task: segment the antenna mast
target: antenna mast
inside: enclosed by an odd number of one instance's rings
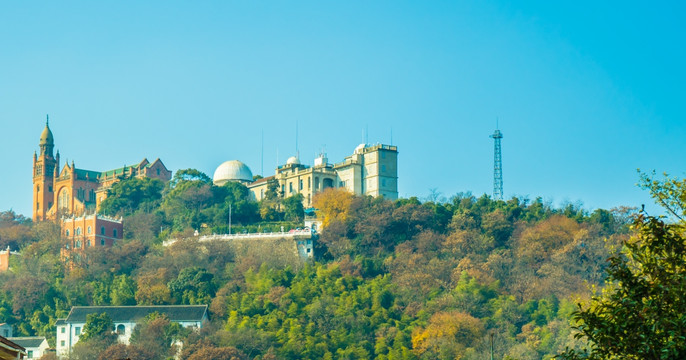
[[[298,122],[296,119],[296,133],[295,140],[296,144],[295,148],[296,152],[296,157],[299,159],[298,139]]]
[[[496,129],[494,133],[490,137],[494,139],[494,179],[493,200],[503,200],[503,185],[502,168],[501,145],[501,140],[503,136],[499,129]]]

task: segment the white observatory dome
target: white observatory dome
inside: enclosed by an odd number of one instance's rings
[[[253,176],[251,171],[247,165],[237,160],[231,160],[223,163],[215,170],[213,178],[214,185],[221,186],[229,181],[248,182],[253,182]]]
[[[292,156],[288,158],[286,164],[289,165],[299,165],[301,164],[299,159],[296,156]]]
[[[366,148],[366,144],[365,143],[361,143],[354,149],[354,153],[357,154],[358,154],[362,153],[365,148]]]

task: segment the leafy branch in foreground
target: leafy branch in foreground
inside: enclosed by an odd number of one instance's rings
[[[648,190],[655,201],[666,209],[671,214],[681,221],[685,220],[686,216],[686,179],[680,179],[676,177],[670,177],[664,172],[664,180],[657,179],[654,171],[648,174],[639,171],[639,187]]]
[[[626,242],[623,250],[609,258],[608,276],[605,288],[600,295],[593,296],[586,308],[581,304],[573,316],[577,338],[587,340],[589,347],[581,350],[568,349],[557,357],[564,359],[686,359],[686,245],[683,225],[667,224],[659,218],[640,215],[635,220],[634,227],[637,234]]]

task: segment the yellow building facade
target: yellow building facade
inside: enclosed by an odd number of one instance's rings
[[[220,185],[228,181],[238,181],[246,185],[257,201],[264,199],[271,184],[276,185],[277,189],[283,197],[289,197],[301,193],[303,197],[303,206],[307,208],[312,207],[312,200],[316,194],[328,188],[344,188],[353,193],[359,195],[381,196],[393,200],[398,198],[398,170],[397,166],[398,152],[396,146],[379,144],[373,145],[361,144],[354,150],[353,154],[345,158],[342,162],[333,164],[329,163],[326,155],[322,154],[314,160],[314,166],[302,164],[298,157],[290,157],[284,165],[278,166],[275,170],[275,175],[259,179],[255,181],[248,180],[249,169],[243,164],[235,160],[226,162],[215,171],[214,183]],[[230,172],[225,164],[231,164]]]

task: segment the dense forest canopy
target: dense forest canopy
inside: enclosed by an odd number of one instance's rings
[[[277,191],[256,203],[245,186],[233,182],[217,187],[200,171],[190,169],[177,172],[168,185],[151,179],[126,179],[114,185],[102,207],[103,213],[124,217],[126,237],[109,250],[88,253],[88,261],[69,271],[60,261],[60,229],[51,222],[35,223],[10,211],[0,212],[0,247],[21,250],[21,256],[12,256],[11,271],[0,274],[0,322],[10,322],[20,335],[43,335],[54,345],[56,319],[65,317],[72,305],[209,304],[211,323],[199,332],[183,331],[163,317],[150,318],[138,327],[130,345],[117,344],[107,331],[94,331],[74,350],[73,359],[83,359],[131,353],[142,359],[164,359],[181,350],[183,358],[252,359],[481,359],[489,357],[491,336],[497,358],[528,359],[549,358],[567,348],[576,349],[584,344],[574,337],[569,322],[577,300],[591,298],[590,286],[602,286],[610,253],[629,239],[632,208],[587,211],[571,203],[557,208],[539,198],[496,201],[485,195],[458,194],[446,201],[421,201],[416,198],[390,200],[355,195],[331,188],[315,197],[315,206],[325,226],[316,243],[315,260],[304,262],[287,254],[288,249],[260,244],[244,249],[229,243],[200,243],[189,238],[164,248],[161,241],[170,237],[182,238],[194,232],[219,233],[227,231],[229,206],[236,231],[301,227],[304,214],[300,198],[285,198]],[[107,329],[107,319],[93,319],[92,329]],[[178,340],[184,343],[182,350],[170,345]]]

